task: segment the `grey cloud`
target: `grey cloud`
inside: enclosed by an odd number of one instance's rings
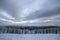
[[[24,0],[2,0],[0,1],[0,18],[6,19],[6,20],[9,20],[10,19],[10,20],[14,20],[14,21],[26,21],[26,20],[34,20],[34,19],[38,19],[39,18],[40,19],[40,18],[48,19],[46,17],[57,16],[57,15],[60,15],[60,0],[26,0],[25,2]],[[5,23],[4,21],[0,20],[0,25],[4,24],[4,25],[15,25],[6,21]],[[53,24],[55,25],[54,23],[56,22],[56,24],[60,23],[57,19],[57,23],[55,19],[53,22],[49,23],[48,25],[51,24],[51,25]],[[47,25],[46,23],[41,23],[41,26],[42,24],[46,24]],[[34,23],[31,24],[31,25],[34,25]],[[7,12],[7,13],[4,13],[4,12]],[[23,24],[23,25],[26,25],[26,24]],[[1,11],[2,9],[3,11]],[[29,23],[28,23],[30,25]],[[20,25],[18,24],[18,25]],[[2,12],[2,13],[1,13]],[[44,17],[45,17],[45,18]],[[59,17],[60,18],[60,17]],[[59,20],[60,20],[60,19]],[[6,24],[5,24],[6,23]],[[40,23],[39,23],[40,24]],[[39,26],[40,26],[40,25]]]

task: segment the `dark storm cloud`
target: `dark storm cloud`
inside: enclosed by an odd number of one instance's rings
[[[31,19],[35,19],[44,17],[48,17],[53,16],[60,15],[60,7],[49,11],[47,9],[47,12],[39,11],[34,12],[34,14],[31,14],[26,18]]]

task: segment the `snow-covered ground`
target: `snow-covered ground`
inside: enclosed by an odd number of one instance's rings
[[[0,34],[0,40],[60,40],[60,34]]]

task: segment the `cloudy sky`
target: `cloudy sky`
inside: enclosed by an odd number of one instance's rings
[[[0,26],[13,25],[19,25],[28,26],[26,25],[31,26],[51,26],[49,25],[56,26],[60,26],[60,0],[0,0]],[[60,40],[60,35],[58,34],[20,34],[22,35],[18,34],[0,34],[0,40]]]
[[[0,0],[0,23],[1,27],[4,23],[4,25],[24,25],[24,26],[28,25],[31,26],[29,25],[33,26],[31,25],[36,26],[48,26],[52,25],[55,26],[53,25],[57,26],[55,25],[60,26],[60,0]]]

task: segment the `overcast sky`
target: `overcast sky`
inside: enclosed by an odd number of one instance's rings
[[[35,25],[36,26],[37,25],[37,26],[45,26],[45,25],[60,25],[60,0],[0,0],[0,25],[3,25],[4,24],[4,25],[15,25],[16,24],[16,25],[27,25],[28,24],[28,25]],[[35,24],[36,24],[36,25]]]

